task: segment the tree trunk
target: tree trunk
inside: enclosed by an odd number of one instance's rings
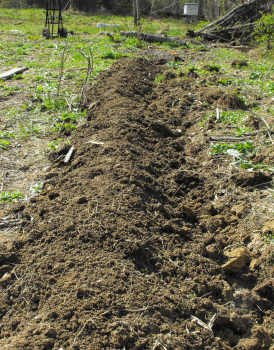
[[[139,25],[140,15],[140,13],[139,0],[133,0],[133,9],[134,21],[134,25],[137,26]]]

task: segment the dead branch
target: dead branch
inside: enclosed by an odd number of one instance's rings
[[[120,34],[122,36],[131,37],[135,37],[148,42],[161,42],[159,43],[166,42],[172,42],[177,44],[183,46],[187,45],[187,42],[175,37],[172,37],[164,35],[146,34],[147,33],[136,32],[132,31],[128,32],[121,31]]]

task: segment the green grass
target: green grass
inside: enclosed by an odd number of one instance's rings
[[[115,39],[121,42],[119,46],[108,37],[100,34],[100,30],[96,26],[97,22],[120,24],[120,30],[134,30],[132,17],[106,16],[83,16],[78,13],[70,11],[65,12],[63,18],[65,27],[75,32],[73,36],[63,39],[46,40],[42,35],[45,11],[38,9],[1,9],[0,66],[4,68],[11,68],[18,65],[28,67],[29,71],[8,81],[0,81],[0,95],[6,98],[5,103],[0,111],[0,115],[9,126],[7,131],[14,134],[16,138],[38,137],[48,135],[56,131],[73,130],[85,117],[79,104],[80,92],[87,73],[87,59],[85,55],[90,51],[93,65],[92,70],[87,80],[89,85],[99,73],[105,70],[122,57],[135,55],[138,50],[147,48],[148,44],[139,39],[120,37],[119,32],[115,29]],[[185,36],[187,28],[181,21],[164,19],[164,21],[142,19],[140,30],[148,32],[157,33],[163,25],[169,28],[168,34]],[[0,137],[0,149],[6,149],[12,145],[11,139]],[[59,70],[63,53],[65,58],[63,71]],[[15,103],[10,103],[12,97],[16,98]],[[165,50],[169,48],[162,45]]]
[[[242,97],[255,115],[273,116],[274,109],[263,100],[272,97],[274,92],[274,51],[267,51],[263,49],[253,50],[244,53],[238,50],[221,47],[212,48],[205,43],[195,45],[190,43],[184,47],[178,47],[171,44],[148,43],[136,38],[128,38],[120,36],[119,31],[115,29],[115,42],[105,35],[100,35],[100,30],[96,26],[97,22],[120,24],[120,30],[135,30],[132,17],[81,15],[77,12],[69,11],[64,12],[64,24],[67,29],[74,31],[75,35],[62,39],[45,40],[42,35],[45,11],[38,9],[1,9],[0,58],[1,71],[18,66],[25,66],[29,68],[25,73],[8,81],[0,81],[0,97],[2,97],[0,108],[1,129],[0,134],[0,151],[6,150],[12,147],[14,138],[51,137],[52,133],[60,132],[65,141],[64,132],[69,134],[81,122],[87,117],[79,104],[80,92],[86,78],[88,61],[85,55],[90,54],[92,61],[92,70],[86,81],[90,85],[98,75],[124,56],[133,56],[153,45],[159,50],[168,52],[176,50],[186,57],[184,62],[169,61],[168,65],[175,73],[180,80],[180,73],[196,72],[199,76],[194,80],[202,87],[206,79],[206,85],[224,89],[228,87]],[[142,19],[138,31],[160,34],[164,30],[167,35],[176,36],[184,40],[188,29],[198,29],[207,24],[201,22],[194,25],[187,25],[181,20],[167,18],[163,19]],[[226,110],[221,111],[218,126],[226,127],[233,126],[233,131],[238,137],[254,131],[246,123],[250,111]],[[210,118],[214,118],[216,106],[204,105],[207,109],[202,127]],[[231,65],[234,59],[248,61],[248,66],[240,69]],[[216,145],[216,154],[220,154],[235,145]],[[164,82],[165,74],[159,74],[155,79],[155,85]],[[251,150],[245,145],[242,150],[235,148],[242,154]],[[63,72],[60,68],[63,53],[65,58]],[[58,147],[55,143],[49,147]]]

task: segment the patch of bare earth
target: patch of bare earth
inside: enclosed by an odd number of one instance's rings
[[[31,199],[29,203],[21,203],[10,210],[9,215],[22,219],[20,235],[13,243],[2,245],[0,253],[0,318],[0,344],[2,349],[62,349],[200,349],[234,349],[241,350],[270,349],[273,320],[273,281],[271,277],[271,252],[267,243],[258,248],[254,239],[255,230],[261,231],[266,220],[257,221],[251,198],[272,194],[267,187],[272,178],[268,173],[240,171],[226,160],[209,154],[210,139],[207,134],[202,134],[198,125],[204,108],[200,102],[201,93],[191,77],[176,79],[170,75],[165,82],[156,86],[154,82],[156,75],[166,69],[157,62],[140,59],[123,59],[101,76],[89,93],[89,114],[87,122],[74,132],[71,145],[76,149],[67,165],[63,158],[69,149],[62,150],[53,157],[56,161],[45,176],[46,185],[40,195]]]

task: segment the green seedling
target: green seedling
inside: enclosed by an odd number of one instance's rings
[[[33,192],[40,193],[43,188],[43,183],[39,183],[35,184],[32,188]]]
[[[232,144],[221,143],[211,146],[212,154],[217,155],[219,155],[227,153],[228,150],[235,150],[239,152],[239,153],[243,155],[254,150],[255,149],[254,145],[250,142],[247,141],[242,143]]]
[[[21,192],[17,191],[13,192],[6,191],[2,192],[1,191],[0,200],[0,201],[5,202],[10,202],[17,201],[24,198],[24,196]]]
[[[60,146],[60,142],[59,144],[58,140],[54,140],[50,142],[47,146],[47,151],[56,151]]]
[[[231,124],[238,124],[243,122],[248,117],[248,113],[240,110],[236,111],[221,111],[220,114],[218,121],[218,122],[222,123],[220,122]]]
[[[65,99],[60,98],[56,99],[51,96],[47,96],[43,101],[43,105],[42,103],[41,108],[42,110],[59,111],[66,110],[67,106]]]
[[[0,138],[2,139],[6,139],[15,138],[15,134],[12,132],[10,132],[0,131]]]
[[[0,139],[0,149],[3,148],[1,149],[7,150],[9,145],[11,145],[11,142],[7,140],[3,139]]]
[[[235,133],[236,133],[237,136],[243,136],[249,133],[251,133],[254,131],[250,128],[245,126],[241,126],[237,128]]]
[[[231,124],[235,125],[240,124],[245,120],[248,118],[248,113],[244,111],[240,110],[237,110],[233,111],[219,111],[218,119],[216,119],[216,112],[206,115],[200,123],[202,127],[209,119],[214,119],[219,123]],[[238,131],[241,132],[241,130]]]
[[[55,124],[55,126],[54,130],[58,132],[61,132],[72,131],[76,129],[76,125],[74,125],[70,123],[59,123],[59,122]]]
[[[191,73],[198,72],[198,68],[196,66],[192,65],[191,65],[187,67],[187,71]]]
[[[273,172],[274,170],[274,168],[272,167],[267,166],[269,165],[258,163],[259,164],[254,164],[250,162],[242,160],[241,159],[240,167],[244,169],[246,169],[261,170]]]
[[[39,135],[43,133],[43,131],[39,125],[34,124],[31,122],[30,124],[26,125],[19,125],[19,134],[18,136],[22,138],[30,137],[31,136],[35,136]]]
[[[162,83],[165,79],[165,75],[163,74],[158,74],[155,78],[155,83],[158,84]]]
[[[218,85],[227,86],[231,85],[233,82],[231,79],[219,79],[218,81]]]
[[[262,72],[252,72],[249,77],[250,80],[255,80],[262,79],[264,77],[264,73]]]

